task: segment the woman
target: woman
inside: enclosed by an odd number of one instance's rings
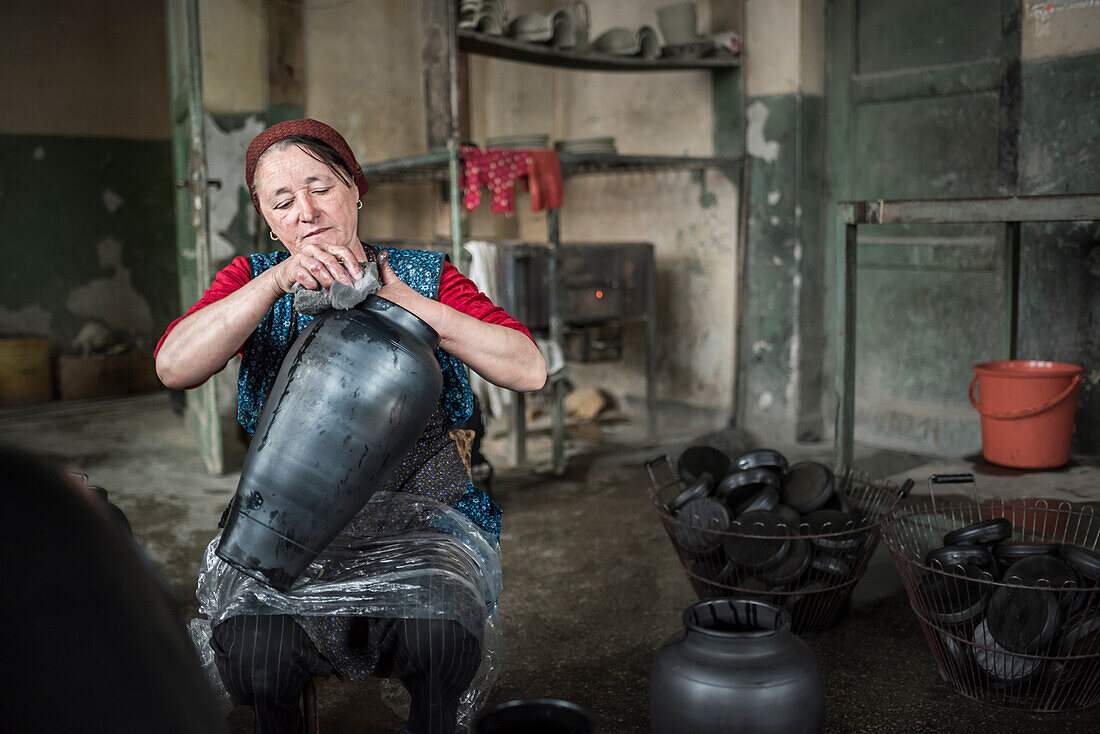
[[[293,311],[291,294],[297,284],[313,290],[352,282],[374,255],[382,285],[377,294],[416,314],[439,333],[444,386],[440,403],[422,437],[384,489],[414,494],[455,509],[486,533],[499,535],[500,509],[474,486],[446,426],[466,420],[472,409],[472,396],[463,364],[497,385],[519,391],[538,390],[546,380],[544,361],[525,327],[493,304],[438,253],[366,248],[357,235],[358,211],[368,186],[351,150],[337,130],[313,120],[297,120],[274,125],[251,142],[246,157],[246,179],[254,205],[287,251],[236,259],[219,273],[200,301],[168,329],[156,352],[157,373],[168,388],[196,386],[224,367],[235,353],[243,356],[238,383],[238,415],[243,426],[251,433],[288,346],[311,319]],[[473,679],[482,650],[477,635],[451,620],[438,618],[272,614],[267,608],[263,614],[236,614],[214,624],[211,642],[222,679],[235,701],[255,707],[258,732],[297,732],[301,724],[298,701],[307,677],[334,671],[354,681],[372,673],[398,677],[413,697],[408,731],[418,734],[454,731],[458,698]],[[207,570],[221,578],[228,573],[220,567]]]

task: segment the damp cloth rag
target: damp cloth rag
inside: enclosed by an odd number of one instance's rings
[[[293,308],[302,315],[313,316],[330,309],[349,310],[363,302],[368,296],[377,292],[381,286],[377,264],[373,262],[360,262],[361,276],[351,287],[337,281],[331,286],[315,290],[309,289],[297,282],[293,289]]]

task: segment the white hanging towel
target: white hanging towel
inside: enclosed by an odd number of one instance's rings
[[[464,246],[471,259],[468,276],[482,293],[495,303],[497,302],[496,294],[497,250],[496,244],[482,241],[467,241]],[[481,403],[483,413],[493,418],[501,418],[513,399],[512,392],[499,387],[483,379],[471,369],[469,375],[472,390],[478,397]]]

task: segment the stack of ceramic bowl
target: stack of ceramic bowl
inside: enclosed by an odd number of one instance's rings
[[[617,150],[614,137],[593,137],[559,141],[555,143],[555,147],[559,153],[571,155],[617,155]]]
[[[476,31],[488,35],[502,36],[507,25],[508,13],[505,0],[461,0],[460,6],[459,29]]]
[[[750,595],[784,607],[792,614],[792,627],[800,633],[822,630],[838,619],[878,540],[875,522],[898,498],[900,489],[846,473],[840,487],[831,468],[811,460],[790,465],[780,452],[767,449],[754,450],[732,462],[723,452],[708,446],[694,446],[684,450],[676,464],[677,481],[653,489],[650,495],[695,589],[701,598]]]
[[[658,8],[656,12],[660,29],[664,39],[663,56],[678,59],[694,59],[712,55],[720,46],[715,37],[697,33],[696,8],[694,2],[682,2]]]
[[[1041,500],[959,504],[941,502],[932,507],[919,505],[896,511],[885,519],[883,532],[935,656],[942,678],[965,695],[997,704],[1052,711],[1082,708],[1100,702],[1100,553],[1092,512]],[[955,528],[938,538],[936,527]]]
[[[590,21],[589,10],[585,0],[574,0],[549,13],[529,12],[516,17],[507,27],[507,34],[515,39],[529,43],[546,44],[558,50],[570,50],[587,46]]]
[[[615,27],[601,33],[592,43],[592,50],[596,52],[616,56],[640,57],[647,59],[657,59],[661,53],[661,44],[658,34],[652,27],[644,25],[635,30],[624,27]]]
[[[547,148],[549,143],[549,135],[543,134],[518,134],[514,135],[492,137],[486,140],[486,148],[495,149],[520,150],[538,150]]]

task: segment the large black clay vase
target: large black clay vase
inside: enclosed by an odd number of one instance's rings
[[[420,437],[440,397],[442,378],[435,352],[439,334],[412,313],[378,296],[371,296],[359,307],[346,311],[329,311],[316,318],[292,344],[270,391],[251,444],[217,553],[225,562],[283,592],[288,589],[311,562],[353,518]]]
[[[651,675],[651,730],[656,734],[807,734],[824,730],[824,690],[815,657],[809,647],[790,631],[790,615],[779,607],[757,600],[724,597],[699,603],[684,611],[684,628],[667,641],[657,652]]]

